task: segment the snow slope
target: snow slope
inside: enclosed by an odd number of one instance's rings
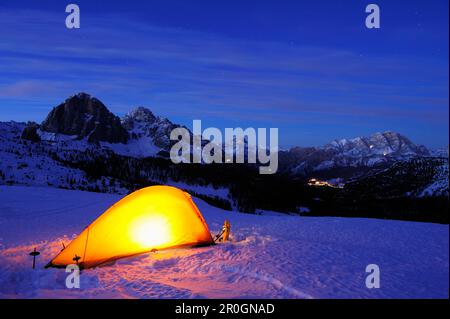
[[[449,196],[449,170],[448,161],[446,161],[438,167],[437,167],[435,175],[431,184],[424,188],[418,196],[420,197],[435,196]]]
[[[0,298],[266,298],[448,298],[449,284],[449,225],[363,219],[325,218],[310,218],[291,216],[261,216],[222,211],[195,199],[213,234],[219,230],[225,217],[231,221],[233,242],[208,247],[162,251],[121,260],[112,265],[83,271],[81,277],[81,289],[70,290],[65,287],[66,273],[61,269],[42,269],[44,265],[61,250],[61,241],[66,243],[121,196],[50,188],[11,186],[0,186]],[[381,273],[381,289],[369,289],[365,287],[366,266],[374,263],[379,265]],[[32,258],[27,254],[35,247],[40,251],[36,271],[31,269]]]

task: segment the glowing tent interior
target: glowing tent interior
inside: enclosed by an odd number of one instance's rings
[[[121,258],[157,250],[185,246],[193,246],[213,244],[213,240],[207,226],[200,212],[188,194],[176,188],[167,186],[152,186],[137,191],[125,197],[113,205],[93,222],[76,238],[55,257],[46,267],[63,267],[69,264],[78,263],[81,268],[91,268]]]

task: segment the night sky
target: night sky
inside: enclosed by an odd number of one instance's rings
[[[449,107],[449,90],[448,0],[396,1],[262,1],[187,1],[72,1],[81,8],[81,29],[71,31],[65,27],[65,7],[71,1],[18,1],[0,2],[0,121],[42,121],[51,109],[72,94],[82,91],[92,94],[104,102],[111,111],[121,116],[134,107],[142,105],[150,108],[154,113],[191,127],[193,119],[201,119],[204,126],[229,127],[279,127],[281,145],[321,145],[335,138],[354,137],[390,130],[402,133],[414,141],[433,147],[448,147]],[[381,29],[366,29],[365,24],[365,5],[376,2],[381,8]]]

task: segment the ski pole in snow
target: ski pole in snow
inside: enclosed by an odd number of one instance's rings
[[[35,269],[35,262],[36,256],[40,255],[40,252],[37,251],[35,247],[34,249],[35,250],[28,255],[34,256],[33,257],[33,264],[32,268]]]

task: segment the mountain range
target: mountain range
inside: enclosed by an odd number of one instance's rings
[[[121,155],[138,157],[159,156],[167,156],[173,143],[170,139],[170,132],[175,128],[180,126],[165,118],[155,116],[148,108],[140,107],[132,110],[121,119],[110,112],[102,102],[86,93],[78,93],[52,109],[45,120],[39,125],[35,123],[29,123],[25,129],[22,138],[34,141],[44,140],[56,142],[61,141],[84,141],[108,148]],[[373,133],[370,137],[359,137],[351,139],[336,139],[321,147],[294,147],[286,151],[280,151],[280,168],[283,172],[287,172],[295,175],[309,175],[319,172],[329,171],[336,168],[352,168],[385,167],[398,161],[418,157],[432,156],[432,152],[422,145],[417,145],[406,137],[396,132]]]
[[[218,164],[173,164],[168,157],[171,146],[170,131],[180,126],[144,107],[137,107],[121,118],[111,113],[101,101],[85,93],[77,93],[52,109],[42,123],[0,122],[0,184],[47,186],[101,192],[125,194],[135,189],[154,184],[168,184],[182,188],[214,205],[231,210],[256,212],[260,209],[291,213],[330,214],[341,216],[344,211],[356,216],[409,219],[447,222],[448,196],[448,150],[430,151],[424,146],[415,144],[405,136],[395,132],[376,133],[371,136],[348,139],[337,139],[319,147],[297,147],[279,151],[279,170],[277,174],[266,176],[259,175],[255,165],[247,164],[236,165]],[[322,180],[310,183],[311,178]],[[419,209],[415,215],[410,214]]]

